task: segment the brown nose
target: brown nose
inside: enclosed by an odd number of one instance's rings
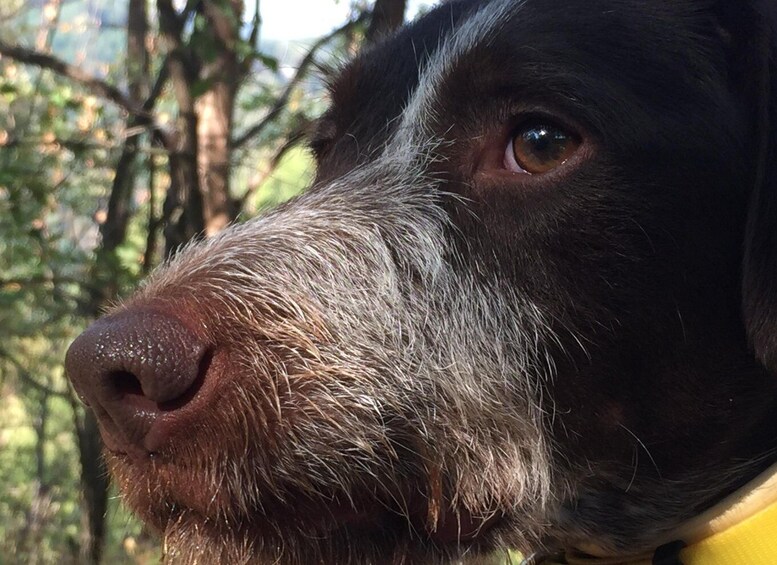
[[[126,311],[97,321],[74,341],[67,352],[66,369],[77,393],[95,412],[108,448],[127,453],[154,452],[167,434],[165,421],[170,419],[170,414],[182,408],[193,396],[206,372],[209,355],[206,344],[172,314],[150,309],[136,309]]]

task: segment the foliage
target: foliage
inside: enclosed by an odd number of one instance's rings
[[[4,57],[0,59],[0,306],[0,563],[78,563],[83,526],[79,458],[73,423],[84,414],[68,387],[61,365],[67,345],[90,321],[83,304],[102,281],[93,279],[100,224],[106,220],[106,208],[124,136],[126,114],[116,106],[57,74]],[[89,2],[53,2],[5,3],[0,12],[0,36],[53,53],[103,79],[122,84],[120,69],[124,68],[126,2]],[[292,109],[285,109],[264,137],[242,148],[233,173],[236,193],[247,192],[251,183],[262,180],[247,208],[248,213],[294,195],[308,180],[309,160],[302,149],[292,150],[281,162],[278,175],[269,175],[269,160],[296,114],[317,111],[297,95]],[[119,296],[129,291],[142,275],[150,217],[160,217],[160,199],[151,200],[152,181],[163,187],[167,182],[164,167],[167,157],[146,137],[142,146],[145,163],[154,162],[154,172],[136,164],[137,179],[128,234],[115,253],[113,273],[119,273]],[[104,560],[111,563],[142,563],[159,561],[155,541],[122,509],[116,496],[110,498]],[[271,54],[257,53],[259,65],[268,69],[256,75],[244,90],[238,115],[242,124],[257,118],[285,86],[274,70],[278,62]],[[172,120],[176,107],[167,91],[159,102],[161,120]],[[199,45],[207,57],[208,43]]]
[[[68,390],[61,366],[65,348],[87,321],[76,315],[97,233],[94,221],[111,181],[115,139],[120,135],[117,111],[74,85],[38,69],[26,67],[6,58],[0,60],[0,265],[4,266],[0,274],[0,563],[30,563],[77,562],[81,524],[78,453],[73,428],[74,410],[78,410]],[[21,11],[16,19],[3,23],[2,34],[33,35],[36,10]],[[54,42],[63,48],[72,44],[63,40]],[[119,547],[118,540],[112,540],[108,546]],[[128,267],[128,274],[139,271]]]

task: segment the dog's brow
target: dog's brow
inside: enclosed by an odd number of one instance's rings
[[[433,122],[435,101],[439,95],[441,85],[463,57],[477,47],[491,42],[495,36],[523,6],[526,0],[495,0],[488,4],[488,9],[481,9],[467,19],[446,38],[441,39],[442,43],[439,48],[424,66],[420,73],[418,86],[412,95],[403,113],[402,119],[393,142],[389,144],[388,150],[389,154],[398,148],[422,144],[432,136],[424,128]]]

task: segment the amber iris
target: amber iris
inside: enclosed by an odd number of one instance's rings
[[[558,126],[549,123],[531,122],[519,128],[512,139],[512,157],[517,165],[526,173],[535,174],[540,174],[548,172],[560,166],[573,155],[580,145],[579,137]]]

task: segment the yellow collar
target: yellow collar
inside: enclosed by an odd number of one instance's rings
[[[664,541],[681,540],[678,547],[686,546],[667,559],[659,559],[657,555],[634,556],[629,558],[593,557],[567,553],[565,560],[570,565],[653,565],[664,563],[675,565],[777,565],[777,464],[707,511],[686,523]]]

